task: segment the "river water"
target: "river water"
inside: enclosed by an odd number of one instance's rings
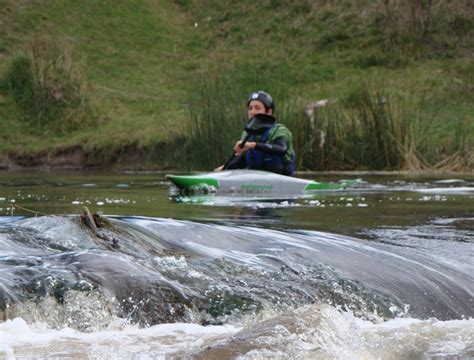
[[[151,358],[246,359],[381,359],[474,358],[474,176],[444,177],[360,176],[361,182],[348,190],[317,193],[306,197],[180,196],[166,181],[163,174],[127,174],[7,172],[0,175],[0,358],[147,359]],[[79,215],[85,205],[103,221],[96,235],[81,222]],[[314,180],[330,181],[355,177],[313,175]]]

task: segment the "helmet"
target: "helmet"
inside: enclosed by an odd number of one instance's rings
[[[248,98],[247,102],[247,106],[249,105],[251,101],[256,100],[258,100],[262,102],[267,110],[271,108],[274,113],[275,109],[275,104],[273,99],[267,92],[263,91],[259,91],[253,92]]]

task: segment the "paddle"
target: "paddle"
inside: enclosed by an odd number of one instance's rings
[[[258,135],[262,135],[267,129],[274,125],[276,120],[274,116],[266,113],[260,113],[262,114],[257,114],[248,121],[244,128],[247,134],[243,140],[239,145],[240,148],[243,148],[245,144],[249,139],[252,136]],[[235,157],[235,153],[233,153],[223,167],[223,170],[226,170]]]

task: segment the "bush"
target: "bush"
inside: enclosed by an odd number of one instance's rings
[[[56,41],[51,38],[43,37],[36,37],[30,44],[27,54],[23,54],[13,58],[6,74],[3,87],[8,89],[23,112],[26,120],[33,125],[43,129],[47,129],[57,132],[64,132],[73,131],[96,123],[96,118],[89,97],[89,92],[86,78],[82,63],[73,61],[72,50],[69,44],[64,41]]]

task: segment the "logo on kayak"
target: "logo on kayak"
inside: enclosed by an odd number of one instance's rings
[[[267,192],[272,191],[273,187],[273,185],[260,185],[248,184],[244,184],[240,186],[241,191],[250,192]]]

